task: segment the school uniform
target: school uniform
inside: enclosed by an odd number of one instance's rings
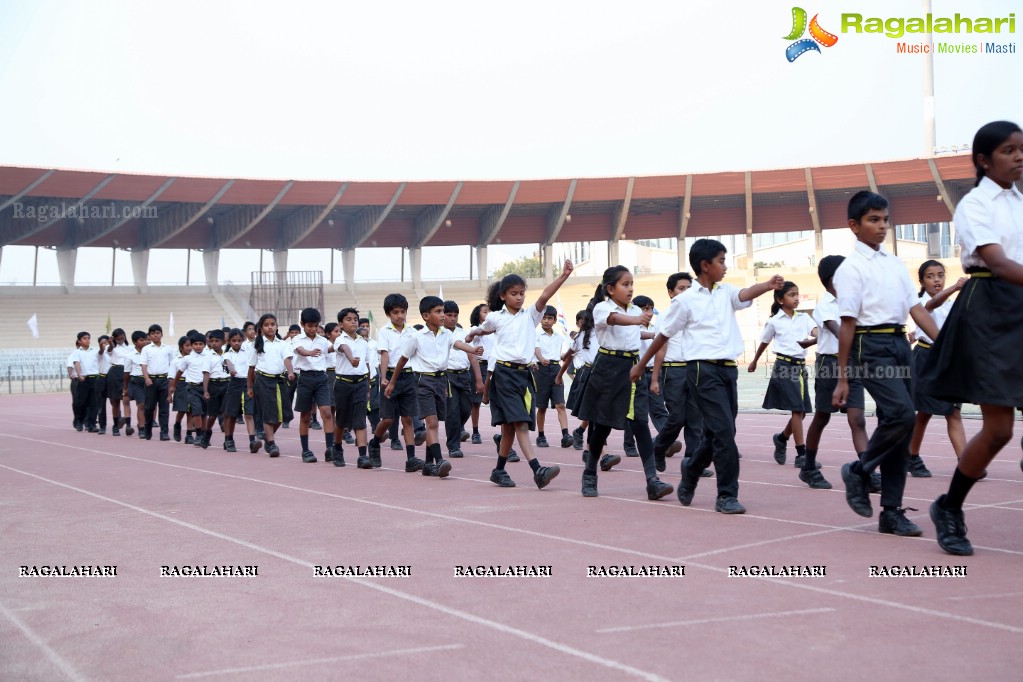
[[[317,335],[313,338],[303,334],[292,339],[292,349],[301,348],[306,351],[320,350],[320,355],[315,357],[305,356],[294,352],[293,365],[299,376],[296,393],[295,408],[300,413],[311,411],[317,406],[330,406],[332,399],[330,382],[326,373],[330,343],[325,337]]]
[[[914,385],[914,406],[917,412],[934,415],[947,416],[962,408],[960,403],[941,400],[932,397],[921,390],[920,382],[916,381]],[[932,349],[934,342],[923,330],[918,328],[915,333],[916,343],[913,349],[913,375],[919,379]],[[943,303],[929,312],[939,330],[943,328],[953,305],[953,299],[948,299]],[[925,292],[920,295],[920,302],[926,310],[926,304],[933,298]]]
[[[446,369],[451,349],[456,340],[455,335],[442,325],[435,334],[427,327],[414,333],[406,343],[403,355],[412,367],[416,390],[418,413],[421,417],[436,416],[441,423],[446,420],[448,386]]]
[[[901,508],[909,457],[909,446],[915,419],[913,400],[912,357],[904,326],[909,310],[919,302],[905,266],[900,259],[890,254],[881,247],[877,251],[857,240],[851,255],[838,268],[833,278],[841,317],[856,317],[856,332],[851,349],[850,371],[859,373],[865,388],[877,405],[878,424],[860,461],[863,474],[869,475],[879,468],[882,477],[881,506]]]
[[[484,350],[482,355],[477,358],[482,380],[485,383],[487,379],[487,373],[489,369],[492,349],[494,340],[492,336],[483,336],[475,338],[472,345],[479,347],[482,346]],[[470,398],[472,405],[481,405],[483,396],[482,392],[476,392],[474,385]]]
[[[245,350],[240,347],[239,351],[229,350],[224,353],[225,362],[229,361],[235,372],[235,376],[231,377],[228,383],[224,401],[224,409],[223,413],[225,417],[242,418],[253,413],[253,400],[248,396],[247,387],[247,381],[248,371],[251,364],[251,349]]]
[[[114,346],[111,356],[110,366],[107,373],[107,382],[105,392],[106,399],[113,401],[120,401],[124,392],[124,384],[125,366],[134,352],[134,348],[126,344],[118,346]]]
[[[641,327],[637,325],[608,325],[608,319],[612,313],[628,316],[638,316],[643,312],[631,303],[626,310],[609,299],[593,306],[594,330],[599,346],[579,408],[579,418],[623,430],[627,420],[646,422],[648,418],[648,393],[641,384],[630,382],[629,373],[639,357]]]
[[[179,361],[177,373],[186,385],[175,391],[175,404],[178,393],[185,393],[187,397],[187,410],[191,417],[204,417],[207,413],[207,402],[204,389],[204,376],[210,373],[210,361],[203,353],[193,351],[187,355],[183,356]]]
[[[131,353],[125,361],[125,370],[129,375],[129,380],[127,390],[127,394],[129,402],[134,402],[138,405],[145,405],[145,384],[141,366],[142,360],[142,352],[133,348]],[[139,425],[141,429],[145,425]]]
[[[554,383],[560,368],[560,360],[563,342],[563,336],[553,332],[549,334],[541,330],[536,333],[536,347],[543,358],[549,362],[546,366],[540,363],[535,364],[533,370],[536,389],[536,400],[538,408],[556,407],[564,404],[564,385]]]
[[[76,396],[79,404],[78,412],[83,415],[84,427],[91,431],[96,430],[97,414],[97,396],[99,380],[99,353],[95,346],[88,349],[79,348],[75,354],[75,360],[79,365],[79,379]]]
[[[151,438],[154,424],[153,420],[154,409],[158,414],[161,441],[169,438],[169,411],[168,400],[169,380],[168,376],[172,370],[172,363],[176,349],[166,343],[156,344],[150,343],[143,348],[141,362],[149,376],[150,385],[145,387],[145,407],[147,439]]]
[[[679,488],[680,501],[688,488],[689,496],[703,471],[714,462],[718,501],[738,497],[739,454],[735,441],[735,420],[738,412],[737,389],[738,370],[735,359],[743,352],[743,341],[735,315],[736,311],[749,308],[753,301],[740,301],[740,289],[725,283],[716,283],[709,289],[696,280],[690,289],[675,297],[662,323],[661,333],[669,337],[681,332],[683,359],[686,363],[686,385],[693,398],[695,410],[687,410],[687,415],[699,413],[703,421],[703,433],[691,456],[684,460],[681,468],[683,480]]]
[[[108,377],[112,361],[112,356],[110,352],[98,352],[98,374],[94,394],[94,399],[96,407],[98,427],[101,433],[104,433],[107,425],[106,404],[106,400],[108,389]]]
[[[74,365],[78,350],[77,348],[70,353],[66,362],[66,368],[70,370],[70,391],[72,399],[73,419],[73,424],[77,431],[84,427],[85,412],[77,397],[79,382],[77,372]]]
[[[253,389],[264,423],[275,424],[291,421],[293,417],[292,404],[285,360],[292,357],[292,347],[290,342],[279,339],[268,340],[263,337],[263,353],[257,352],[254,345],[253,361],[254,381]]]
[[[683,331],[679,330],[669,335],[664,332],[665,317],[661,321],[658,333],[667,337],[664,357],[662,362],[661,391],[667,415],[662,427],[658,432],[653,445],[655,456],[663,457],[671,445],[677,441],[684,428],[685,457],[691,457],[698,447],[703,433],[702,417],[697,404],[695,392],[689,389],[687,378],[687,363],[684,358],[682,346]],[[672,299],[668,309],[670,311],[678,299],[678,295]]]
[[[977,253],[977,248],[989,244],[1001,244],[1008,259],[1023,264],[1023,194],[1014,186],[1006,190],[986,177],[958,203],[954,218],[963,267],[970,279],[959,293],[926,362],[920,388],[927,394],[943,400],[1017,407],[1023,405],[1023,364],[1018,361],[1019,350],[1023,343],[1023,288],[993,276],[988,266]]]
[[[330,397],[330,407],[334,409],[334,388],[336,381],[336,350],[331,350],[326,354],[327,364],[326,371],[328,386]]]
[[[343,331],[336,341],[336,358],[334,394],[333,398],[335,406],[337,426],[358,431],[366,429],[369,378],[372,368],[368,342],[360,335],[349,336]],[[354,359],[359,359],[358,366],[353,366],[342,350],[341,346],[348,347]]]
[[[173,400],[170,403],[170,410],[175,413],[189,413],[189,394],[186,383],[182,386],[182,390],[176,390]],[[177,354],[173,361],[171,375],[176,377],[179,371],[184,372],[183,359],[188,356]]]
[[[659,432],[663,428],[668,415],[664,400],[663,390],[656,395],[649,390],[653,376],[655,359],[651,358],[644,370],[644,376],[639,380],[645,382],[648,396],[650,420],[653,424],[655,431]],[[646,327],[641,327],[641,331],[652,333],[655,337],[648,339],[641,339],[640,346],[641,357],[652,343],[659,330],[657,325],[653,323]]]
[[[374,339],[364,338],[367,345],[367,354],[369,366],[369,386],[368,393],[367,410],[374,420],[373,428],[379,419],[380,401],[379,377],[380,355],[377,341]]]
[[[489,370],[492,374],[489,393],[492,427],[508,423],[527,423],[530,430],[535,430],[535,388],[530,367],[535,358],[536,328],[543,316],[543,310],[537,310],[535,305],[525,305],[515,314],[510,314],[506,308],[490,312],[479,328],[487,332],[494,332],[494,340],[491,354],[492,366]]]
[[[471,397],[475,391],[475,382],[468,354],[461,351],[449,352],[446,368],[448,387],[445,424],[446,444],[449,453],[460,450],[461,436],[465,424],[471,415]],[[452,332],[455,341],[464,342],[467,331],[459,325]]]
[[[584,332],[579,332],[573,340],[571,348],[573,355],[573,363],[577,368],[569,392],[566,405],[572,415],[578,417],[578,412],[593,363],[596,357],[599,344],[595,335],[591,331],[588,348],[584,346],[586,341]]]
[[[841,320],[837,298],[829,292],[825,292],[818,300],[812,316],[819,330],[815,366],[815,378],[814,385],[815,393],[814,412],[833,413],[840,411],[845,413],[848,408],[865,410],[864,388],[858,374],[851,374],[848,378],[849,391],[844,408],[836,408],[833,404],[833,395],[839,379],[838,356],[839,340],[827,327],[826,322],[833,321],[840,326]]]
[[[257,433],[262,433],[264,421],[262,417],[261,406],[257,400],[252,399],[252,413]],[[252,366],[254,362],[254,342],[247,339],[241,343],[240,352],[247,352],[249,357],[249,366]],[[237,376],[243,376],[240,371]]]
[[[406,345],[416,330],[407,324],[400,332],[394,328],[393,324],[389,323],[379,330],[379,351],[388,353],[387,381],[396,383],[389,398],[381,396],[381,418],[397,420],[400,416],[414,417],[416,413],[416,388],[411,367],[406,367],[400,376],[395,376],[393,372],[399,359],[404,353]]]
[[[761,343],[773,343],[775,358],[768,387],[762,404],[763,408],[805,413],[812,412],[805,359],[806,351],[798,343],[810,337],[816,326],[811,316],[797,311],[790,317],[784,310],[780,310],[767,320],[760,339]]]
[[[231,378],[225,364],[225,354],[211,351],[208,360],[209,376],[208,387],[209,398],[207,402],[207,408],[206,415],[219,417],[224,416],[227,394]]]

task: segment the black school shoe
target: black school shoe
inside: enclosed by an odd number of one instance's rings
[[[830,489],[834,486],[824,478],[819,469],[815,469],[808,471],[801,469],[798,475],[799,479],[808,485],[812,489]]]
[[[344,458],[343,453],[339,451],[333,451],[330,461],[331,461],[335,467],[345,467],[346,465]]]
[[[469,432],[463,430],[460,434],[460,442],[466,442],[470,439],[470,435]]]
[[[464,454],[460,449],[456,449],[449,452],[449,458],[463,458]]]
[[[425,463],[422,459],[415,457],[407,460],[405,464],[405,472],[412,473],[425,470]],[[379,468],[378,464],[374,463],[374,468]]]
[[[692,502],[699,481],[699,477],[690,475],[687,468],[684,464],[681,468],[681,478],[676,493],[679,500],[683,506],[689,506]]]
[[[317,420],[311,420],[309,428],[313,430],[322,430],[322,426],[320,422]]]
[[[257,437],[256,439],[252,441],[249,445],[250,453],[254,454],[259,452],[263,445],[263,443],[261,439]]]
[[[779,465],[783,465],[786,460],[787,439],[783,438],[782,433],[777,433],[772,436],[772,440],[774,444],[774,459]]]
[[[346,444],[352,445],[356,445],[356,440],[354,434],[350,431],[344,435],[343,439]]]
[[[302,452],[302,459],[303,463],[316,463],[317,459],[315,455],[312,451],[307,450]]]
[[[539,448],[548,448],[549,444],[545,436],[538,436],[536,439],[536,446]]]
[[[509,462],[519,462],[520,458],[514,448],[510,448],[507,460]],[[493,439],[495,443],[497,453],[500,453],[501,434],[494,434]]]
[[[885,510],[880,513],[879,518],[878,531],[881,533],[892,534],[905,537],[913,537],[922,535],[922,530],[905,516],[906,509],[900,508],[893,510]],[[915,509],[909,509],[915,511]]]
[[[597,483],[598,479],[597,474],[589,474],[584,471],[582,475],[582,483],[581,492],[583,497],[597,497],[598,495]]]
[[[266,444],[266,451],[269,457],[274,458],[279,457],[280,451],[276,443],[272,441],[272,442]]]
[[[573,448],[577,450],[584,450],[584,445],[583,438],[584,440],[585,431],[578,428],[572,431],[573,443]]]
[[[851,470],[852,463],[847,463],[842,466],[841,475],[846,488],[846,500],[851,509],[859,515],[868,518],[872,517],[873,511],[869,497],[867,481],[860,475]]]
[[[492,470],[490,477],[490,481],[501,487],[516,487],[515,483],[504,469],[495,469]]]
[[[875,471],[875,472],[871,474],[868,486],[869,493],[877,494],[881,492],[882,488],[882,481],[880,472]]]
[[[624,445],[624,452],[626,457],[639,457],[639,452],[635,445]]]
[[[926,466],[921,457],[918,455],[909,457],[908,472],[912,477],[927,478],[932,477],[932,474]]]
[[[365,456],[359,456],[357,460],[357,467],[360,469],[372,469],[373,467],[369,457]]]
[[[972,545],[966,536],[967,530],[963,511],[945,509],[942,504],[947,496],[943,494],[933,502],[930,508],[930,518],[935,525],[938,545],[946,552],[954,555],[965,556],[970,556],[974,554]]]
[[[223,448],[225,451],[233,453],[237,451],[236,448],[235,442],[232,438],[228,438],[224,440]]]
[[[447,477],[452,469],[452,465],[447,461],[443,459],[439,459],[433,463],[433,475],[442,478]],[[425,472],[425,466],[424,469],[424,476]]]
[[[390,449],[398,451],[405,450],[401,443],[399,439],[393,439],[390,443]]]
[[[664,455],[666,458],[670,458],[682,450],[684,446],[681,442],[676,440],[668,447]]]
[[[648,500],[658,500],[670,494],[674,491],[674,487],[657,479],[647,483],[646,490],[648,496]]]
[[[735,497],[727,496],[719,496],[716,501],[715,506],[715,511],[724,514],[744,514],[747,510]]]
[[[175,424],[173,427],[173,438],[175,442],[181,442],[182,433],[182,429],[180,424]]]
[[[655,451],[654,454],[655,463],[655,467],[658,472],[665,472],[666,468],[665,453],[659,453]]]
[[[538,489],[543,489],[555,478],[560,474],[560,467],[556,465],[551,466],[542,466],[538,468],[533,477]]]
[[[802,469],[805,464],[806,454],[797,454],[794,460],[793,466],[797,468]]]
[[[574,438],[569,434],[563,434],[560,443],[562,448],[567,448],[571,447],[574,443]]]
[[[427,434],[425,428],[414,432],[414,442],[417,447],[422,445],[426,442]]]
[[[473,433],[471,437],[471,443],[475,445],[483,444],[482,443],[482,439],[479,433]]]
[[[613,467],[621,462],[621,457],[618,455],[614,455],[609,453],[602,456],[599,464],[601,470],[606,472],[611,470]]]

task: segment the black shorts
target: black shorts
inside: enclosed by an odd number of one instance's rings
[[[330,407],[332,399],[328,377],[325,371],[304,370],[299,376],[296,393],[295,410],[300,413],[311,411],[315,406]]]
[[[124,389],[124,368],[120,365],[111,365],[106,376],[106,385],[103,398],[113,401],[119,401],[122,397]]]
[[[175,412],[181,412],[185,413],[189,412],[189,396],[188,385],[183,381],[177,381],[175,388],[175,394],[174,399],[171,405],[171,410]]]
[[[208,390],[210,398],[207,402],[207,415],[219,417],[224,413],[227,393],[230,381],[229,377],[222,379],[210,379],[208,383]]]
[[[286,375],[268,375],[259,371],[255,371],[254,388],[255,399],[259,406],[264,423],[274,424],[293,420],[290,391]]]
[[[555,384],[554,382],[560,370],[560,364],[556,361],[552,361],[546,366],[539,364],[533,369],[536,388],[536,401],[538,409],[563,405],[565,401],[563,384]]]
[[[337,375],[334,387],[334,402],[336,410],[336,426],[356,430],[366,430],[367,405],[368,399],[367,394],[369,385],[365,375],[361,377],[355,377],[343,375]]]
[[[477,393],[473,384],[470,396],[471,405],[478,405],[482,404],[482,393]],[[478,362],[482,380],[485,384],[487,377],[488,365],[488,361],[480,359]],[[476,382],[471,381],[471,385]]]
[[[500,362],[495,362],[489,392],[491,419],[493,427],[507,423],[527,423],[530,430],[535,430],[535,388],[531,370],[525,365],[509,366]]]
[[[412,371],[408,369],[396,377],[389,370],[389,381],[396,382],[390,398],[381,395],[381,419],[393,419],[403,416],[414,417],[416,413],[416,386]]]
[[[202,383],[188,383],[187,388],[178,386],[175,396],[175,403],[177,403],[177,395],[181,392],[185,392],[187,396],[187,410],[192,417],[199,416],[206,416],[207,412],[207,402],[205,398]]]
[[[838,374],[838,366],[837,355],[817,355],[815,370],[815,399],[814,403],[815,411],[825,413],[845,412],[848,408],[865,410],[865,396],[862,381],[855,374],[848,379],[849,390],[845,407],[840,409],[833,406],[833,394],[837,386]]]
[[[140,376],[134,376],[129,378],[128,391],[127,393],[129,401],[135,402],[139,404],[145,404],[145,388],[144,377]]]
[[[812,409],[809,393],[808,378],[805,362],[795,362],[777,357],[773,365],[772,373],[762,406],[766,409],[783,410],[788,412],[809,413]]]
[[[330,407],[334,408],[334,388],[336,380],[336,369],[332,368],[328,368],[326,371],[328,381],[328,385],[330,396]]]
[[[240,377],[234,377],[227,383],[227,387],[224,399],[224,408],[223,413],[225,417],[236,418],[252,415],[252,400],[247,393],[247,379]]]
[[[435,415],[439,421],[444,421],[446,417],[446,410],[449,388],[445,373],[430,374],[414,372],[418,410],[417,415],[422,418]]]
[[[367,411],[372,412],[380,410],[381,404],[381,400],[378,376],[369,382],[368,389]]]
[[[948,416],[961,409],[961,403],[955,403],[935,398],[920,390],[920,382],[916,381],[914,385],[914,406],[917,412],[934,415]],[[922,373],[931,349],[918,345],[913,348],[913,377],[919,377]]]

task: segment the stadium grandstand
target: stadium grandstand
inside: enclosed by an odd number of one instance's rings
[[[665,306],[664,273],[688,269],[688,242],[706,236],[723,239],[732,257],[729,280],[744,285],[769,267],[798,282],[808,310],[820,289],[813,263],[828,253],[845,253],[851,246],[845,212],[849,195],[868,187],[890,198],[893,223],[888,248],[903,257],[909,268],[930,257],[946,258],[950,274],[960,272],[954,253],[953,210],[975,181],[969,152],[881,163],[666,176],[492,181],[365,182],[266,180],[161,176],[0,166],[0,259],[10,258],[11,246],[36,246],[55,251],[60,285],[2,287],[7,331],[0,339],[0,374],[30,365],[61,366],[77,330],[88,329],[96,336],[111,326],[130,330],[158,322],[168,334],[240,323],[268,310],[281,313],[281,323],[293,322],[303,304],[331,311],[350,304],[381,319],[380,301],[391,291],[402,291],[411,300],[441,291],[468,310],[481,299],[494,264],[488,261],[488,246],[533,243],[545,276],[530,280],[530,287],[541,286],[566,256],[577,261],[577,273],[559,295],[560,304],[570,325],[608,262],[626,264],[637,272],[637,289]],[[76,286],[79,248],[101,247],[128,252],[134,284],[109,286]],[[149,262],[168,249],[201,250],[204,285],[160,286],[149,283]],[[374,264],[375,250],[387,247],[407,249],[410,271],[399,282],[357,281],[356,258]],[[220,253],[227,248],[271,250],[272,266],[253,273],[247,283],[227,283],[219,277]],[[470,279],[423,281],[423,263],[434,246],[464,246],[470,265]],[[299,249],[331,249],[330,273],[288,271],[288,253]],[[771,301],[762,301],[740,319],[747,339],[760,327]],[[334,282],[333,257],[339,251],[343,277]],[[772,256],[788,248],[788,257]]]

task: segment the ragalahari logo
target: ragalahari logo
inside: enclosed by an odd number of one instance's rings
[[[791,63],[804,53],[811,51],[822,52],[817,44],[827,47],[833,47],[838,41],[838,37],[820,27],[818,20],[818,15],[814,15],[809,24],[809,33],[811,38],[801,38],[807,29],[807,14],[805,10],[799,7],[792,7],[792,31],[783,39],[796,41],[787,47],[785,52],[787,60]]]

